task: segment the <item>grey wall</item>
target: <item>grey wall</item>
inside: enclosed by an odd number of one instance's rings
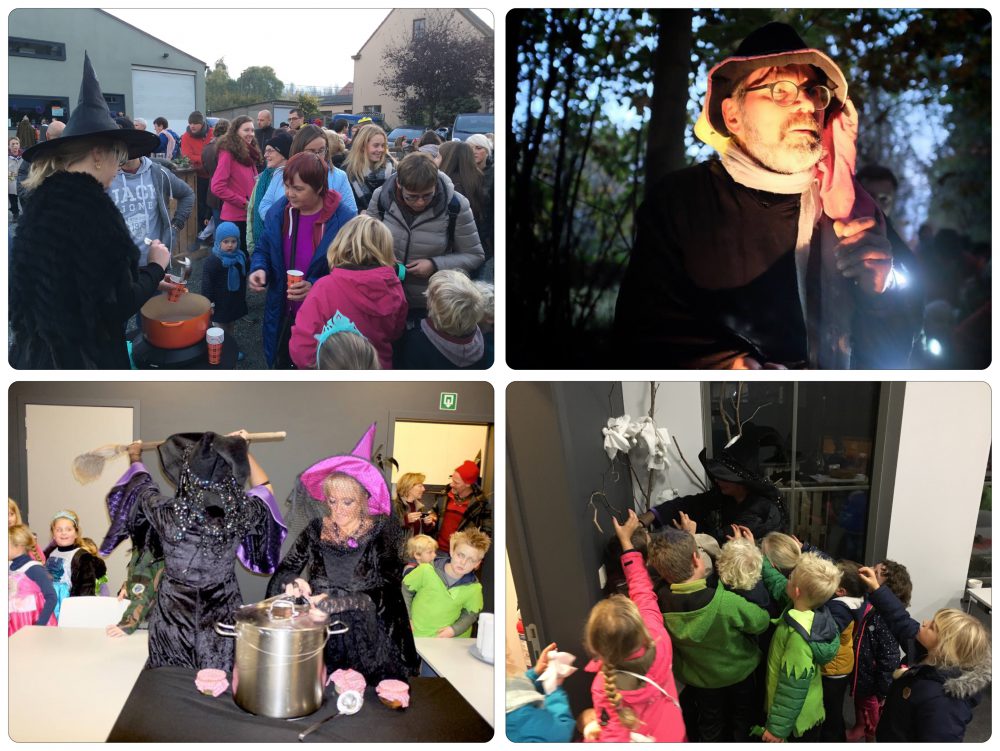
[[[8,15],[8,35],[66,44],[66,61],[41,60],[12,56],[8,57],[8,93],[27,95],[68,97],[71,113],[76,105],[81,81],[84,50],[89,54],[103,93],[125,95],[127,115],[133,116],[132,64],[195,72],[195,97],[198,109],[205,110],[205,63],[135,28],[100,10],[89,8],[19,8]],[[174,13],[165,17],[170,23],[183,22],[183,14]],[[181,133],[185,123],[171,123],[172,128]]]
[[[621,384],[601,383],[540,383],[516,382],[507,387],[507,548],[524,624],[537,626],[542,647],[555,640],[560,649],[577,654],[580,668],[588,661],[582,646],[583,628],[591,608],[601,597],[598,570],[603,562],[605,546],[613,533],[607,514],[599,516],[603,534],[594,527],[588,501],[594,491],[603,488],[613,506],[626,509],[630,496],[628,478],[613,479],[609,472],[601,431],[609,417],[623,414]],[[581,674],[564,685],[574,706],[589,706],[589,674]]]
[[[379,422],[375,445],[388,444],[391,420],[404,418],[443,421],[493,422],[493,390],[489,383],[443,382],[352,383],[238,382],[172,382],[120,383],[22,382],[11,385],[8,395],[9,435],[8,494],[22,502],[22,510],[31,509],[23,475],[23,409],[28,402],[101,405],[106,400],[138,399],[140,439],[159,440],[174,433],[206,431],[227,432],[243,428],[251,432],[287,430],[285,441],[253,444],[252,451],[272,481],[281,508],[293,488],[296,476],[314,462],[328,455],[351,450],[372,421]],[[237,567],[245,601],[261,600],[268,578],[250,574]],[[458,409],[454,412],[438,411],[440,392],[458,392]],[[485,465],[484,490],[493,490],[493,458]],[[168,488],[155,461],[149,463],[155,480]],[[492,580],[492,561],[484,573]],[[484,591],[492,604],[492,585]],[[114,482],[113,476],[98,481]]]

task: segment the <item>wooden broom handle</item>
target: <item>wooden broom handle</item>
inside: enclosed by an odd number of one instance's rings
[[[276,441],[283,440],[288,434],[284,431],[278,431],[274,432],[248,433],[248,441]],[[157,441],[142,441],[141,449],[144,451],[156,448],[165,443],[165,440],[159,440]]]

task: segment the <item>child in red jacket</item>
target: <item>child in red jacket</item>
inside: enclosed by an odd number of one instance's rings
[[[352,321],[359,331],[375,348],[382,369],[390,369],[392,365],[392,343],[402,335],[405,325],[408,308],[394,257],[392,235],[383,223],[363,213],[347,222],[331,243],[327,255],[330,273],[315,282],[297,314],[291,333],[289,352],[297,368],[317,368],[317,338],[327,321],[338,312]]]
[[[632,510],[624,526],[613,520],[615,531],[623,550],[621,560],[630,596],[615,595],[598,603],[592,610],[585,631],[585,646],[593,658],[585,670],[598,673],[592,683],[593,717],[584,730],[585,740],[605,742],[627,742],[631,740],[665,742],[687,741],[672,670],[672,646],[642,555],[633,549],[631,537],[641,524]]]

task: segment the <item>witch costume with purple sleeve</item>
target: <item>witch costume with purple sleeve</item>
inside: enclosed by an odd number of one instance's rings
[[[350,629],[341,637],[327,641],[324,653],[325,666],[329,672],[342,668],[358,670],[372,686],[384,679],[404,679],[417,673],[419,662],[401,590],[403,562],[400,554],[403,531],[392,512],[389,492],[383,473],[370,461],[376,428],[374,422],[350,454],[330,457],[315,464],[301,474],[289,502],[294,510],[289,524],[296,529],[296,521],[305,526],[285,554],[268,586],[267,597],[280,594],[300,575],[308,581],[313,595],[327,594],[318,606]],[[367,495],[365,503],[369,515],[359,532],[340,541],[330,539],[331,518],[326,501],[323,482],[333,473],[345,474],[356,481]]]
[[[215,634],[215,622],[232,622],[235,611],[243,604],[234,568],[237,559],[253,573],[271,574],[279,559],[280,546],[287,532],[273,495],[263,485],[244,491],[250,473],[247,442],[238,436],[224,436],[209,432],[171,435],[158,449],[164,475],[177,487],[175,495],[162,494],[143,463],[133,463],[108,494],[107,503],[112,523],[101,549],[109,551],[145,523],[153,527],[162,544],[165,568],[149,622],[149,667],[177,666],[198,669],[205,668],[232,669],[235,641]]]

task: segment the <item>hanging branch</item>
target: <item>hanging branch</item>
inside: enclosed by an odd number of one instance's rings
[[[647,486],[645,492],[646,506],[642,512],[648,511],[651,504],[651,501],[655,471],[651,468],[648,472]],[[650,406],[648,414],[655,427],[655,404],[656,394],[658,387],[656,383],[652,381],[650,383]]]
[[[682,462],[687,469],[690,477],[694,480],[703,491],[707,491],[708,489],[701,478],[693,469],[682,453],[679,443],[675,440],[673,444]]]
[[[732,438],[732,434],[730,426],[731,420],[726,409],[725,402],[724,385],[720,387],[719,400],[719,407],[720,415],[723,421],[727,439],[727,444]]]

